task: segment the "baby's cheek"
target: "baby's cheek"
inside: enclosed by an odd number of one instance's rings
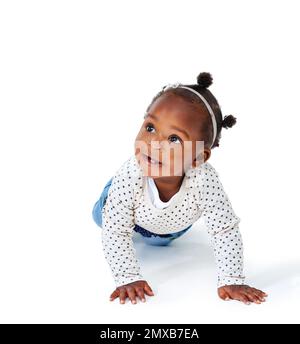
[[[171,171],[173,171],[172,175],[181,175],[183,174],[184,166],[184,158],[183,153],[174,152],[174,154],[175,155],[171,156],[170,163]]]

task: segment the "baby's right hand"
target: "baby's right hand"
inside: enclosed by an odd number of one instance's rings
[[[154,296],[154,294],[151,288],[148,283],[144,280],[140,280],[138,281],[132,282],[128,284],[117,287],[110,297],[110,301],[113,301],[115,298],[119,297],[121,305],[122,304],[124,304],[127,297],[130,299],[133,304],[136,304],[136,296],[138,296],[142,302],[146,301],[144,294],[145,293],[149,296]]]

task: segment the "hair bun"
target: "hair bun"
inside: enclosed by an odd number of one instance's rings
[[[213,80],[213,79],[210,73],[204,72],[202,72],[198,75],[197,80],[198,85],[204,88],[207,88],[212,84]]]
[[[232,126],[236,124],[236,118],[234,116],[230,115],[229,116],[225,116],[222,122],[222,127],[227,128],[225,129],[230,128],[232,127]]]

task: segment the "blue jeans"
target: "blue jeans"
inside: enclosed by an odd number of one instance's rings
[[[157,234],[149,231],[143,228],[138,225],[135,225],[134,230],[142,235],[143,238],[146,243],[151,245],[164,246],[168,245],[171,241],[181,236],[193,226],[191,224],[186,228],[178,232],[173,233],[169,234]],[[113,178],[113,176],[107,183],[104,188],[98,201],[94,204],[92,212],[93,219],[98,226],[102,228],[102,209],[105,204],[108,194],[109,189],[111,185]]]

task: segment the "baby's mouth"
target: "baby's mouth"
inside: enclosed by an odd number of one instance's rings
[[[162,163],[158,160],[154,159],[147,155],[142,153],[142,158],[147,161],[147,162],[152,164],[155,165],[162,165]]]

